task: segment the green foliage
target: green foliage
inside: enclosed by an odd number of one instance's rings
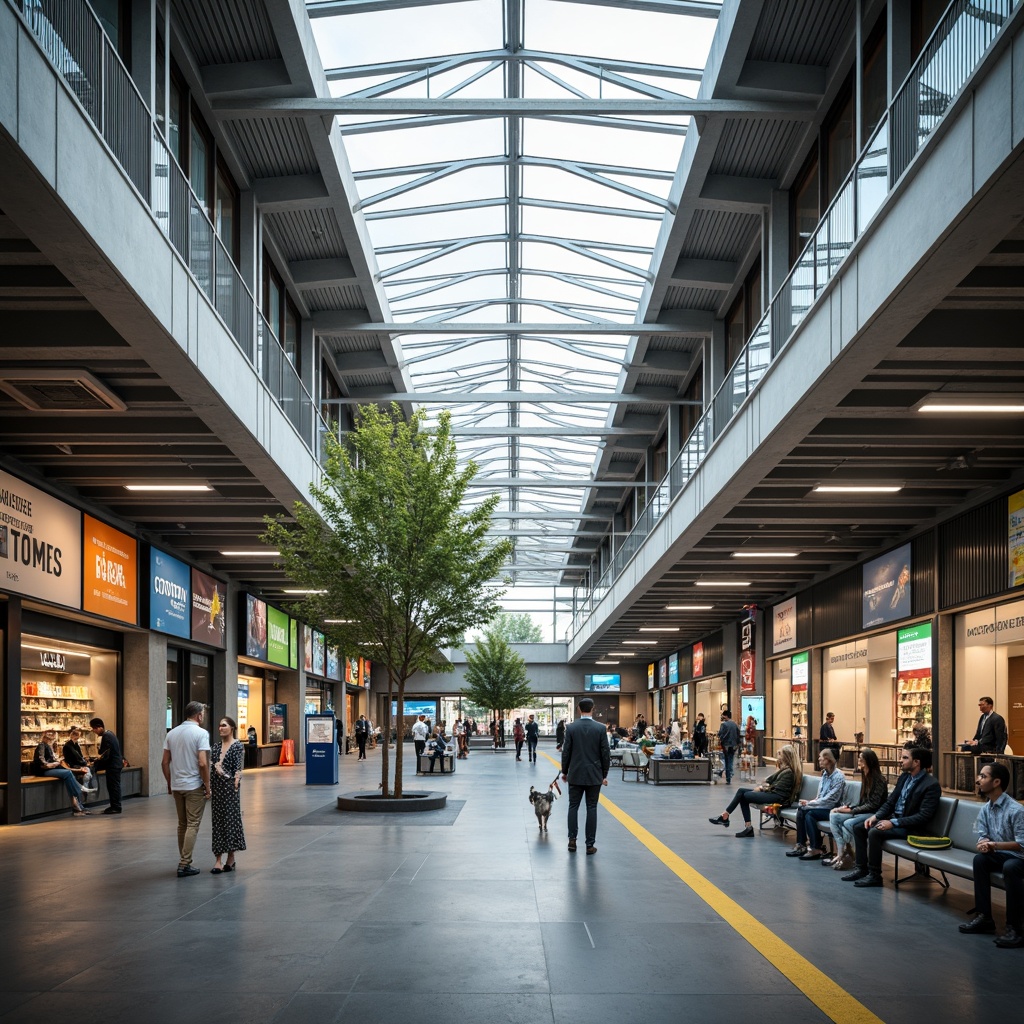
[[[496,493],[472,508],[462,509],[462,501],[477,468],[471,463],[460,471],[448,413],[441,413],[436,431],[427,430],[422,409],[407,420],[396,404],[386,411],[372,405],[359,410],[356,426],[344,445],[328,437],[326,475],[310,488],[319,508],[296,502],[293,523],[268,518],[264,541],[281,551],[280,563],[299,586],[317,591],[294,608],[307,621],[324,623],[325,634],[349,656],[359,654],[388,668],[388,702],[403,699],[406,680],[417,671],[451,671],[439,650],[460,644],[466,631],[495,616],[501,592],[485,585],[497,577],[510,552],[510,542],[492,543],[485,538],[498,497]],[[401,796],[402,744],[396,753],[395,796]],[[387,749],[382,757],[383,791],[389,793]]]
[[[542,632],[541,628],[528,613],[521,613],[499,612],[490,622],[487,629],[488,633],[499,636],[509,643],[537,643],[542,642]]]
[[[468,685],[461,690],[462,696],[475,704],[496,711],[501,718],[505,712],[518,707],[531,706],[537,699],[528,682],[526,664],[522,657],[515,653],[503,637],[488,631],[478,643],[475,652],[467,650],[465,679]]]

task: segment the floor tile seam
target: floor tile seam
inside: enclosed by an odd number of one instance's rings
[[[687,886],[745,941],[792,984],[797,993],[801,994],[832,1020],[846,1024],[882,1024],[881,1020],[850,993],[809,960],[777,936],[772,929],[735,901],[647,829],[603,794],[600,800],[605,809],[657,859]]]

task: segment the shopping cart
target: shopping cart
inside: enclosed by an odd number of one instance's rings
[[[713,735],[709,737],[709,746],[707,757],[711,763],[710,768],[711,779],[712,783],[717,783],[719,780],[724,779],[725,765],[724,757],[719,744],[717,736]]]

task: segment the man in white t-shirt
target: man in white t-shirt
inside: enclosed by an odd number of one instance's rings
[[[416,759],[416,769],[419,773],[420,761],[420,756],[424,753],[429,732],[424,715],[419,715],[417,720],[413,725],[411,730],[414,744]]]
[[[178,878],[199,874],[199,869],[192,866],[192,854],[207,802],[211,797],[210,760],[210,742],[208,733],[202,727],[206,705],[194,701],[186,705],[184,721],[168,733],[165,739],[162,762],[162,771],[167,782],[168,792],[173,795],[177,812],[178,824],[177,835],[179,851],[179,862],[177,873]]]

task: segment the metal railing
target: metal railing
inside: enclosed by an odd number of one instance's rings
[[[854,246],[952,104],[1021,0],[954,0],[950,4],[796,262],[660,484],[653,488],[654,494],[597,579],[576,588],[570,636],[578,633],[694,473],[777,357],[784,350],[822,292],[837,273]]]
[[[203,204],[163,139],[151,112],[86,0],[8,0],[75,96],[112,154],[217,312],[234,341],[254,368],[318,462],[322,461],[322,433],[329,429],[290,361],[265,322],[255,300],[215,230]],[[261,373],[261,366],[273,368]]]

